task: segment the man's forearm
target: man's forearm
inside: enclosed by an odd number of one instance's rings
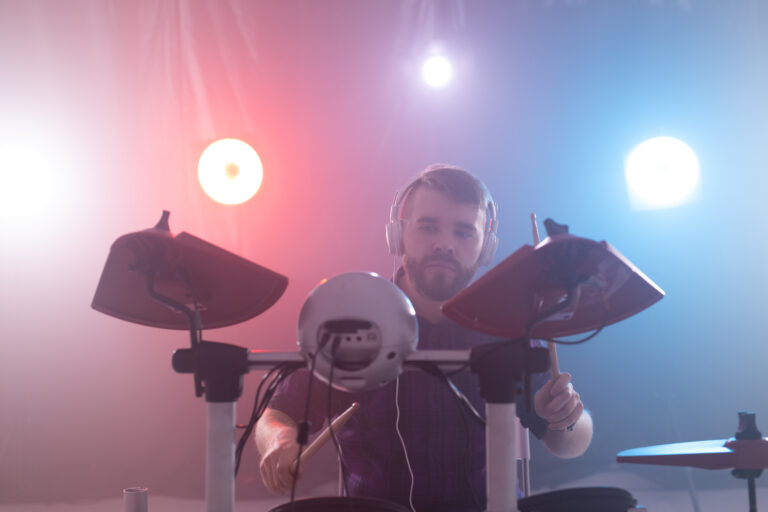
[[[258,451],[263,455],[269,449],[269,445],[277,439],[291,439],[295,441],[297,433],[297,425],[291,418],[284,413],[275,409],[267,408],[257,423],[255,430],[255,439]]]
[[[574,458],[583,454],[587,449],[591,441],[593,432],[593,425],[591,415],[585,410],[573,426],[572,431],[564,430],[548,430],[542,439],[552,454],[558,457],[566,459]]]

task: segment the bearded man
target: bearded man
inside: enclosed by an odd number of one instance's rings
[[[372,391],[349,393],[333,390],[329,399],[327,386],[319,381],[313,383],[324,390],[313,394],[317,402],[310,404],[309,420],[316,431],[330,414],[338,414],[356,400],[362,405],[339,435],[345,468],[346,486],[350,495],[380,498],[401,504],[415,511],[467,512],[485,509],[485,440],[483,427],[466,419],[452,392],[442,382],[421,372],[405,372],[394,382]],[[396,195],[387,227],[387,240],[392,253],[402,257],[402,265],[393,278],[413,304],[418,318],[419,350],[455,349],[463,350],[494,340],[490,337],[467,329],[444,317],[439,307],[468,285],[480,265],[489,265],[496,248],[496,206],[483,183],[461,168],[437,163],[427,168]],[[571,375],[563,372],[552,382],[544,374],[535,379],[534,409],[527,413],[522,405],[517,408],[521,422],[557,456],[567,459],[581,455],[587,448],[592,438],[592,421],[570,382]],[[256,426],[256,444],[262,456],[260,466],[263,482],[273,492],[289,491],[294,477],[290,469],[298,454],[297,425],[304,420],[305,398],[309,376],[307,371],[292,375],[282,385]],[[484,410],[477,376],[465,371],[450,378],[478,411]]]

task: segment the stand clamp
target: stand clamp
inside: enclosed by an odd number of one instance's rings
[[[201,393],[205,394],[207,402],[234,402],[241,396],[243,387],[243,375],[249,372],[248,359],[248,349],[234,345],[216,342],[200,341],[195,348],[185,349],[177,349],[172,355],[172,366],[177,373],[193,373],[196,381],[202,382]]]

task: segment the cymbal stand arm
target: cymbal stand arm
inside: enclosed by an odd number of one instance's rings
[[[199,343],[200,339],[199,333],[202,328],[201,318],[197,309],[193,310],[186,305],[156,292],[154,288],[154,271],[150,270],[145,273],[146,287],[147,294],[154,300],[163,304],[177,312],[186,316],[189,324],[191,347],[195,347]]]

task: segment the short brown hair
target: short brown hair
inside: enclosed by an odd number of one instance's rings
[[[463,169],[454,165],[437,163],[429,166],[410,184],[401,201],[400,215],[402,215],[408,203],[408,199],[412,192],[421,187],[429,188],[444,193],[456,201],[478,207],[482,207],[488,216],[488,202],[490,197],[485,186],[475,177]]]

